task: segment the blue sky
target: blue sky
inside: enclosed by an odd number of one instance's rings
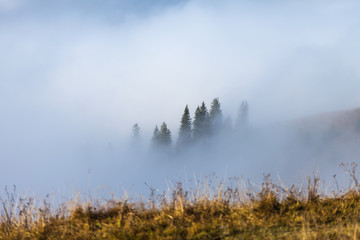
[[[47,19],[56,18],[66,14],[72,14],[84,17],[99,18],[97,19],[114,23],[123,21],[128,15],[144,16],[148,16],[155,13],[158,13],[168,7],[172,7],[182,5],[186,3],[186,0],[104,0],[79,0],[75,1],[67,0],[60,1],[52,0],[1,0],[0,3],[1,19],[6,20],[10,19],[13,20],[21,18],[38,18]]]

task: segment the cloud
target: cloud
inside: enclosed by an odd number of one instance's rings
[[[108,1],[100,3],[96,1],[41,1],[23,2],[1,0],[0,7],[11,13],[0,18],[0,55],[7,58],[0,58],[0,109],[2,120],[0,142],[10,148],[32,149],[34,155],[46,142],[49,146],[56,146],[61,141],[73,146],[85,145],[90,142],[106,144],[110,141],[127,141],[133,123],[138,122],[147,141],[156,124],[167,122],[175,138],[183,109],[188,103],[192,116],[197,105],[204,100],[208,105],[213,97],[219,97],[225,114],[235,116],[238,106],[243,99],[247,99],[250,105],[251,122],[256,125],[285,120],[319,112],[357,107],[359,103],[360,71],[358,64],[360,56],[359,3],[355,1],[248,2],[244,1],[175,1],[171,2],[157,1],[146,4],[142,1]],[[10,150],[6,157],[15,157]],[[58,150],[46,157],[51,158]]]
[[[350,52],[359,52],[354,39],[359,38],[359,31],[354,28],[353,18],[344,16],[354,10],[344,3],[339,13],[331,4],[324,3],[311,5],[308,1],[298,9],[299,4],[286,4],[282,6],[279,2],[274,6],[251,5],[227,2],[219,9],[212,5],[202,2],[193,2],[180,9],[171,9],[151,18],[112,27],[96,26],[84,31],[83,39],[79,38],[77,43],[66,45],[65,53],[52,78],[59,95],[76,105],[80,95],[83,101],[94,106],[94,114],[102,115],[106,118],[125,118],[132,122],[142,118],[142,114],[149,116],[149,112],[144,109],[164,109],[145,119],[150,123],[169,121],[174,129],[178,120],[174,118],[187,103],[191,105],[192,110],[203,100],[210,101],[212,97],[220,97],[233,110],[244,97],[254,106],[255,121],[270,118],[284,119],[320,111],[353,107],[358,103],[358,96],[352,89],[359,87],[358,81],[359,69],[353,64],[359,58]],[[334,96],[338,90],[352,92],[345,99]],[[274,114],[262,115],[261,104],[273,109]],[[305,5],[314,8],[304,17]],[[124,116],[116,115],[116,109],[123,109]],[[283,114],[281,109],[286,109],[287,114]],[[244,6],[248,11],[241,11]]]
[[[16,20],[0,39],[3,53],[8,57],[2,61],[2,79],[11,79],[13,83],[3,80],[3,92],[8,87],[7,93],[14,91],[24,91],[36,98],[37,104],[47,103],[48,107],[70,115],[78,115],[79,122],[93,121],[98,125],[107,125],[125,134],[133,123],[145,119],[142,124],[149,133],[154,125],[166,120],[176,132],[179,116],[185,104],[189,104],[192,112],[203,99],[208,103],[214,97],[220,97],[226,112],[234,115],[238,104],[245,98],[249,100],[254,121],[287,119],[317,112],[355,107],[360,101],[355,89],[359,88],[359,69],[357,65],[359,53],[356,10],[359,4],[351,1],[344,2],[290,3],[281,2],[252,4],[243,2],[225,1],[221,4],[212,2],[193,1],[179,7],[169,7],[154,15],[143,18],[133,18],[117,24],[100,21],[89,11],[81,15],[68,14],[72,8],[78,9],[79,3],[61,5],[64,10],[56,18],[45,14],[38,16],[48,21],[30,20]],[[95,3],[82,3],[90,9],[94,8]],[[112,10],[105,8],[103,15]],[[0,28],[5,29],[6,24],[2,24]]]

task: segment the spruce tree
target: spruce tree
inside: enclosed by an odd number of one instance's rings
[[[201,113],[200,108],[201,107],[197,106],[195,113],[193,124],[193,138],[197,140],[198,139],[201,137]]]
[[[168,128],[165,122],[163,122],[160,129],[159,136],[159,144],[162,146],[170,146],[171,144],[171,132]]]
[[[210,131],[209,113],[206,106],[204,102],[202,102],[202,105],[200,107],[202,127],[202,136],[204,136],[204,137],[209,135]]]
[[[202,102],[202,104],[200,107],[198,106],[195,112],[195,115],[193,125],[193,135],[194,139],[198,139],[203,138],[209,135],[209,115],[208,111],[204,102]]]
[[[214,98],[211,104],[210,115],[209,113],[210,128],[211,134],[217,134],[221,129],[220,130],[222,123],[222,111],[220,107],[221,105],[218,98]]]
[[[177,143],[177,148],[179,148],[183,147],[191,142],[191,134],[192,126],[189,109],[188,110],[188,105],[185,106],[184,112],[181,119],[180,124],[179,135]]]

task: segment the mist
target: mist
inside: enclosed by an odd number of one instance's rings
[[[299,146],[296,134],[286,131],[280,134],[270,129],[286,121],[325,112],[359,108],[360,70],[360,41],[359,16],[360,4],[356,1],[251,2],[247,1],[118,1],[80,1],[0,0],[0,159],[1,163],[0,176],[1,187],[16,184],[20,190],[43,193],[56,192],[62,193],[104,186],[118,193],[126,189],[143,192],[149,189],[143,184],[165,187],[169,179],[201,178],[214,172],[220,177],[242,176],[256,180],[261,179],[264,172],[277,173],[285,178],[295,181],[319,171],[332,177],[340,160],[358,160],[358,152],[347,150],[348,142],[333,143],[340,152],[335,159],[327,161],[333,154],[330,148],[321,147],[321,157],[311,161],[314,149]],[[241,100],[248,100],[250,108],[249,123],[252,132],[247,142],[243,143],[242,152],[232,145],[237,144],[232,136],[219,140],[224,148],[208,152],[195,148],[180,157],[163,158],[149,153],[151,135],[155,126],[165,121],[171,130],[173,142],[176,142],[181,115],[187,103],[192,117],[197,106],[204,100],[208,107],[214,97],[219,97],[224,117],[230,116],[234,123]],[[131,148],[131,128],[134,123],[140,124],[142,145],[135,155]],[[328,146],[328,141],[319,141],[320,146]]]

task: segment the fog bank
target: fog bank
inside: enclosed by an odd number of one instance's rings
[[[283,154],[281,147],[284,141],[279,138],[276,154],[265,153],[247,160],[238,161],[238,152],[219,153],[219,156],[211,156],[211,163],[196,160],[198,152],[172,165],[167,162],[156,164],[146,158],[146,151],[154,126],[166,121],[176,140],[181,114],[187,103],[193,116],[196,106],[205,101],[208,105],[215,96],[220,98],[224,114],[235,119],[239,104],[245,99],[250,103],[250,123],[255,129],[268,127],[279,122],[328,111],[357,108],[360,102],[360,66],[360,41],[359,16],[360,4],[356,1],[251,2],[247,1],[131,1],[82,1],[0,0],[0,87],[0,161],[3,166],[0,171],[1,186],[16,184],[22,189],[32,189],[39,192],[60,191],[71,188],[87,188],[89,171],[92,186],[106,185],[115,190],[121,185],[142,184],[149,181],[159,183],[185,173],[193,175],[206,175],[214,171],[221,176],[244,175],[260,179],[263,172],[276,172],[273,162]],[[139,122],[143,139],[145,156],[135,157],[128,153],[132,125]],[[313,166],[299,171],[292,162],[283,162],[284,172],[294,175],[312,174]],[[261,141],[271,134],[263,138],[253,137],[250,150]],[[353,153],[347,159],[357,159],[357,153]],[[272,141],[261,144],[266,148]]]

